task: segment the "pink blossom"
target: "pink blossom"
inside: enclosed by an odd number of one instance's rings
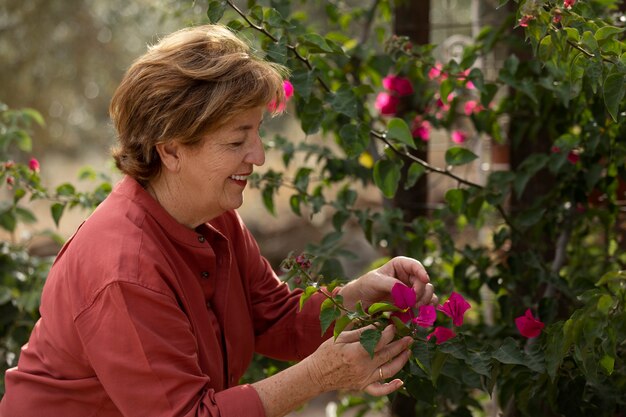
[[[456,130],[452,132],[451,137],[452,141],[455,143],[460,144],[464,143],[467,139],[467,134],[464,132],[460,130]]]
[[[284,80],[283,82],[283,86],[286,98],[289,99],[293,96],[294,92],[294,88],[292,84],[289,80]]]
[[[535,16],[531,15],[523,15],[519,20],[518,24],[522,27],[527,27],[530,21],[535,19]]]
[[[441,311],[448,316],[451,317],[455,326],[461,326],[463,323],[464,315],[467,310],[471,308],[471,306],[463,297],[463,296],[455,292],[452,292],[449,298],[443,305],[438,307],[438,310]]]
[[[464,113],[468,116],[469,116],[474,113],[478,113],[484,109],[483,107],[478,101],[474,100],[468,100],[464,105]]]
[[[552,22],[555,24],[559,24],[561,21],[562,17],[561,13],[557,12],[556,11],[553,17]]]
[[[428,75],[429,80],[434,80],[438,78],[440,78],[443,80],[447,78],[447,74],[442,71],[443,67],[441,63],[437,63],[429,70]]]
[[[34,172],[39,172],[40,168],[40,166],[39,161],[35,158],[31,158],[28,164],[29,168]]]
[[[12,189],[12,185],[14,185],[15,181],[14,177],[10,176],[9,175],[6,179],[6,182],[10,189],[11,187]]]
[[[392,315],[398,317],[404,324],[413,319],[414,315],[412,309],[416,305],[417,300],[415,291],[411,288],[402,283],[397,282],[392,288],[391,294],[394,305],[399,308],[406,311],[396,312],[392,313]]]
[[[569,10],[575,5],[576,1],[577,0],[564,0],[564,7]]]
[[[394,304],[397,308],[405,309],[414,307],[417,301],[416,294],[413,288],[409,287],[402,283],[398,282],[392,287],[391,294]]]
[[[397,96],[384,92],[380,92],[376,98],[375,104],[375,108],[383,115],[392,115],[396,114],[399,103],[399,99]]]
[[[570,151],[568,154],[567,158],[568,162],[575,165],[580,159],[580,156],[578,152],[574,151]]]
[[[285,97],[285,101],[280,104],[277,107],[276,100],[272,100],[267,106],[270,111],[281,113],[285,110],[286,104],[294,94],[294,88],[291,82],[287,80],[283,80],[283,86]]]
[[[415,317],[412,321],[419,326],[424,327],[429,327],[433,325],[436,319],[436,310],[434,306],[430,305],[423,305],[419,307],[419,312],[417,317]]]
[[[407,78],[393,75],[389,75],[383,79],[382,83],[385,88],[390,91],[396,93],[399,97],[406,96],[412,94],[414,90],[410,80]]]
[[[436,344],[441,344],[452,338],[457,335],[451,329],[441,326],[437,326],[432,333],[427,336],[427,340],[430,340],[433,335],[436,339]]]
[[[295,259],[295,261],[300,267],[301,268],[305,270],[310,268],[311,266],[311,261],[303,254],[299,254]]]
[[[541,332],[545,325],[540,321],[533,317],[531,310],[527,309],[524,316],[517,317],[515,320],[515,323],[521,335],[527,338],[533,338],[538,336]]]
[[[413,121],[412,126],[412,130],[411,130],[413,138],[419,138],[423,141],[427,141],[430,139],[431,127],[432,129],[430,122],[427,120],[423,120],[418,115]]]

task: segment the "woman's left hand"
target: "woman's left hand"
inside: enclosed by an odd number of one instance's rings
[[[376,302],[383,301],[391,301],[391,289],[396,283],[401,282],[408,286],[413,288],[417,296],[416,306],[431,304],[436,304],[438,300],[426,270],[420,262],[411,258],[399,256],[395,257],[379,268],[371,271],[344,286],[339,293],[343,298],[343,303],[345,307],[352,310],[360,299],[364,308]]]

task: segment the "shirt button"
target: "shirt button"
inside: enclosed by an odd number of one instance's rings
[[[209,276],[209,272],[205,271],[202,271],[201,273],[201,277],[204,278],[208,278]]]
[[[204,236],[200,235],[198,237],[199,242],[204,243],[205,241],[205,240]]]

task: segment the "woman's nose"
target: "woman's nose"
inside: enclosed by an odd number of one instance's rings
[[[247,161],[255,165],[260,166],[264,165],[265,159],[265,152],[261,137],[257,134],[251,149],[247,156]]]

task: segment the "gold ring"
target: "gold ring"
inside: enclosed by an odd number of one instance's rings
[[[379,372],[380,380],[384,380],[383,371],[382,372],[382,367],[379,367]]]

